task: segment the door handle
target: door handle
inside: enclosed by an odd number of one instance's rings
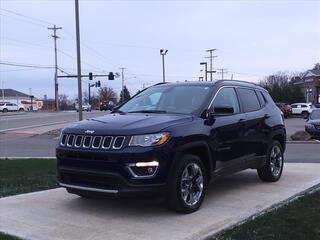
[[[264,117],[266,119],[270,118],[270,115],[269,114],[265,114]]]
[[[245,119],[241,118],[240,120],[239,118],[239,123],[244,123],[245,121]]]

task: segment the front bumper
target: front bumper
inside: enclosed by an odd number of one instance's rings
[[[74,193],[89,192],[93,194],[104,195],[120,195],[153,194],[162,194],[166,188],[169,170],[171,166],[171,156],[169,152],[159,148],[155,149],[150,149],[138,147],[130,150],[126,149],[118,151],[99,151],[74,149],[58,147],[56,152],[57,158],[58,181],[60,186],[67,188],[68,191]],[[149,178],[134,178],[126,166],[136,162],[155,160],[159,161],[159,166],[155,175]]]

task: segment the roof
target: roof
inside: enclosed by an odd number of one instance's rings
[[[316,76],[320,76],[320,63],[316,63],[314,68],[306,71],[303,77],[306,77],[307,75]]]
[[[24,93],[17,91],[13,89],[0,89],[0,98],[2,98],[3,97],[3,93],[4,93],[4,97],[22,97],[30,98],[30,95],[28,95]]]

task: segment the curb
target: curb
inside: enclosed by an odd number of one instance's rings
[[[35,159],[40,160],[38,159],[52,160],[56,160],[56,157],[0,157],[0,161],[3,160],[1,161],[8,160],[31,160]]]
[[[320,144],[320,141],[315,140],[311,141],[297,141],[287,140],[286,143],[289,144]]]

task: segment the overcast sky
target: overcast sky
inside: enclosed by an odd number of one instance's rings
[[[101,1],[80,1],[80,21],[82,61],[83,74],[90,72],[99,74],[111,71],[118,72],[120,67],[126,67],[125,74],[126,84],[132,93],[142,88],[143,84],[149,85],[162,81],[162,68],[159,48],[169,49],[165,59],[167,81],[197,80],[202,74],[199,63],[206,60],[206,49],[216,48],[214,63],[214,68],[228,68],[226,77],[250,81],[260,81],[264,76],[280,71],[304,71],[313,67],[316,62],[320,62],[320,1]],[[59,38],[58,43],[58,66],[69,73],[76,73],[76,57],[74,7],[74,0],[57,1],[41,0],[28,1],[0,0],[0,61],[47,66],[54,66],[53,40],[50,36],[51,32],[46,28],[55,24],[63,29],[58,31]],[[5,88],[13,88],[29,94],[29,87],[35,96],[41,97],[45,94],[52,98],[54,94],[53,81],[54,73],[53,69],[34,69],[0,65],[0,78]],[[76,79],[59,79],[59,94],[65,93],[73,98],[77,92]],[[100,77],[103,86],[112,86],[118,93],[121,88],[121,80],[109,81]],[[87,89],[88,80],[84,79],[82,88]],[[214,78],[222,78],[217,73]],[[25,17],[13,13],[25,15]]]

